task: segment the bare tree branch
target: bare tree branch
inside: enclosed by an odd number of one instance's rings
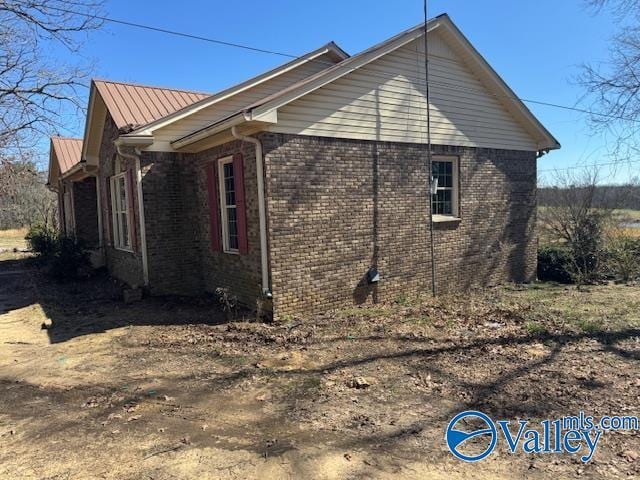
[[[101,13],[103,0],[0,0],[0,156],[7,158],[17,150],[34,143],[40,136],[49,135],[63,126],[62,114],[70,108],[83,109],[83,98],[89,78],[88,65],[67,64],[49,57],[51,44],[60,44],[74,53],[82,46],[85,33],[101,27],[102,21],[94,16]]]
[[[592,9],[596,14],[606,9],[615,15],[622,25],[621,32],[611,39],[610,54],[607,62],[599,65],[588,64],[584,65],[578,81],[585,89],[585,99],[592,101],[591,110],[597,113],[589,118],[593,130],[612,140],[611,154],[615,159],[623,161],[635,156],[640,152],[640,0],[584,0],[588,8]]]

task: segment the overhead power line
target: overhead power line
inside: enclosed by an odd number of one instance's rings
[[[640,163],[640,160],[632,160],[630,161],[615,162],[599,163],[591,164],[587,165],[566,167],[560,168],[546,169],[538,170],[538,173],[552,172],[570,170],[579,169],[596,168],[604,166],[613,166],[613,165],[622,167],[628,164]]]
[[[226,41],[179,31],[113,18],[105,16],[88,14],[58,7],[48,6],[49,9],[75,15],[98,19],[107,22],[146,30],[164,34],[197,40],[224,46],[242,49],[255,52],[279,56],[294,59],[302,58],[300,56],[284,52],[256,47],[239,43]],[[636,123],[640,123],[640,120],[621,116],[592,111],[590,110],[538,100],[522,98],[514,96],[500,95],[492,93],[492,96],[516,99],[526,103],[561,109],[599,117],[608,118]],[[436,85],[453,90],[459,91],[462,90],[473,92],[480,92],[478,90],[457,86],[453,87],[448,84],[430,81],[430,85]],[[395,77],[388,76],[378,73],[371,73],[375,76],[395,79],[397,81],[403,81]],[[311,60],[311,62],[322,63],[332,67],[335,64],[316,59]]]

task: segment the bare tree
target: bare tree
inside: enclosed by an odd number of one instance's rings
[[[102,0],[0,0],[0,162],[7,163],[16,150],[32,147],[41,135],[47,135],[61,126],[61,113],[68,107],[82,108],[80,101],[88,74],[86,65],[65,63],[51,57],[52,46],[61,45],[71,51],[78,51],[84,39],[82,34],[100,27],[102,22],[96,17],[102,6]]]
[[[0,229],[13,228],[36,225],[55,228],[56,216],[56,195],[46,188],[46,174],[38,172],[36,164],[26,153],[19,158],[12,158],[0,166],[0,185],[2,189],[0,193]]]
[[[621,25],[621,31],[611,39],[609,61],[598,65],[590,64],[584,65],[582,74],[578,80],[586,88],[586,97],[592,100],[594,113],[591,117],[591,123],[595,130],[613,138],[615,146],[613,150],[614,157],[620,160],[627,160],[640,151],[640,0],[585,0],[586,4],[596,12],[607,8],[617,17]]]

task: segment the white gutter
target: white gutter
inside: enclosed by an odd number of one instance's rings
[[[136,154],[130,154],[121,150],[124,143],[119,139],[114,142],[118,153],[122,157],[135,161],[136,186],[138,199],[139,229],[140,233],[143,275],[144,287],[149,287],[149,276],[148,259],[146,235],[145,219],[141,169],[140,160],[141,151],[138,146],[134,148]]]
[[[237,126],[232,126],[231,131],[232,135],[239,140],[248,142],[255,145],[256,172],[257,177],[258,193],[259,226],[260,230],[261,269],[262,279],[262,291],[265,296],[271,297],[271,292],[269,286],[268,257],[267,246],[266,210],[265,206],[264,185],[263,160],[263,150],[261,142],[257,138],[240,134],[237,130]]]

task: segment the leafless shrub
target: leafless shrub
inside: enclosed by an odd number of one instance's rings
[[[615,207],[615,202],[596,206],[595,202],[598,180],[597,171],[590,171],[586,170],[578,174],[566,173],[557,173],[555,180],[557,187],[557,194],[540,212],[541,225],[550,238],[556,238],[565,244],[570,254],[571,262],[571,273],[575,282],[579,284],[597,281],[602,270],[602,263],[604,255],[604,236],[606,225],[613,217],[612,213]]]
[[[215,291],[216,297],[224,312],[229,316],[235,317],[237,313],[238,305],[238,301],[237,296],[231,293],[228,288],[218,287]]]

